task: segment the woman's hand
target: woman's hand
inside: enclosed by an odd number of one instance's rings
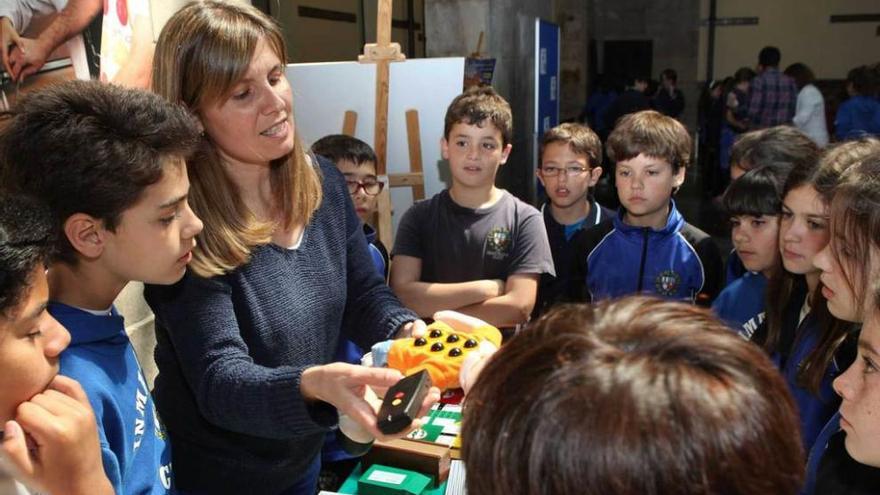
[[[59,375],[54,378],[45,391],[18,406],[16,419],[5,424],[0,452],[21,479],[38,490],[52,494],[112,494],[113,490],[104,473],[95,418],[85,393],[79,383],[72,379]]]
[[[398,434],[386,435],[378,431],[376,414],[378,405],[371,404],[364,398],[367,386],[379,389],[388,389],[404,377],[399,371],[386,368],[372,368],[344,363],[333,363],[326,365],[312,367],[303,372],[300,388],[303,395],[307,400],[320,400],[334,405],[341,415],[345,415],[354,420],[374,438],[385,440],[402,437],[420,425],[420,421],[416,420],[406,429]],[[440,391],[433,386],[425,398],[418,416],[423,417],[440,397]]]

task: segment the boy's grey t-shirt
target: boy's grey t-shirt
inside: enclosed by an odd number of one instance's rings
[[[484,279],[504,279],[513,274],[555,274],[552,256],[542,216],[538,210],[505,191],[495,205],[482,209],[467,208],[454,203],[447,189],[429,199],[415,203],[404,215],[399,225],[392,255],[404,255],[422,259],[421,282],[452,283]]]

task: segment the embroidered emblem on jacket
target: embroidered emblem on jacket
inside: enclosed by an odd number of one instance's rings
[[[672,270],[665,270],[658,274],[654,281],[656,292],[664,296],[671,296],[676,294],[681,282],[681,276]]]

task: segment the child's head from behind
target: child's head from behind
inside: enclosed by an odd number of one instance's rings
[[[463,458],[470,472],[489,473],[493,476],[467,478],[469,493],[517,495],[526,493],[643,494],[769,493],[794,494],[799,490],[803,463],[796,410],[783,380],[761,350],[733,334],[707,311],[685,304],[648,298],[632,297],[593,305],[564,306],[548,313],[501,348],[481,372],[468,397],[463,424]],[[770,464],[756,473],[752,460],[761,459]]]
[[[780,259],[778,244],[779,215],[782,202],[782,188],[785,178],[779,175],[778,170],[768,167],[762,167],[750,171],[733,181],[722,198],[723,207],[731,223],[731,238],[738,255],[748,271],[759,272],[770,277],[780,265]]]
[[[786,125],[753,131],[742,135],[731,148],[730,155],[730,176],[733,181],[747,171],[759,167],[770,167],[780,169],[780,173],[787,174],[793,167],[813,164],[818,158],[820,150],[816,144],[802,132],[791,126]]]
[[[441,142],[441,150],[443,158],[449,161],[453,183],[471,187],[482,187],[493,184],[498,167],[506,162],[511,149],[512,131],[512,112],[509,104],[490,87],[476,87],[468,90],[456,97],[448,107],[445,118],[444,136]]]
[[[43,391],[58,372],[58,355],[69,344],[70,337],[66,330],[47,313],[46,306],[48,299],[48,289],[45,271],[54,245],[54,225],[45,206],[26,197],[2,193],[0,197],[0,391],[0,429],[6,421],[14,418],[17,405]]]
[[[873,293],[873,283],[880,269],[880,140],[873,138],[864,138],[859,140],[846,142],[829,149],[823,157],[817,179],[817,188],[826,201],[830,203],[830,241],[827,246],[816,258],[815,263],[822,271],[821,279],[825,288],[829,311],[838,318],[849,321],[860,321],[870,302],[864,295]]]
[[[376,164],[377,160],[375,153],[368,144],[356,138],[346,135],[338,134],[325,136],[314,143],[311,148],[313,153],[326,157],[335,163],[337,167],[344,175],[359,218],[365,222],[369,222],[377,210],[378,196],[385,184],[378,180]]]
[[[863,65],[852,69],[848,72],[846,80],[846,87],[847,91],[850,96],[868,96],[873,94],[875,90],[875,82],[871,71],[868,67]]]
[[[611,161],[615,162],[615,181],[619,198],[628,215],[634,218],[655,216],[665,212],[672,196],[684,182],[686,169],[690,162],[692,147],[691,138],[684,126],[677,120],[651,110],[647,110],[627,115],[620,119],[607,140],[606,150]]]
[[[586,201],[589,189],[595,185],[602,173],[602,145],[597,135],[586,126],[574,123],[564,123],[545,132],[541,145],[541,158],[537,176],[543,185],[552,204],[559,208],[566,208],[582,201]]]
[[[0,135],[0,155],[4,164],[4,185],[40,198],[48,204],[58,228],[57,260],[72,266],[99,261],[118,281],[138,280],[155,283],[173,283],[182,276],[197,234],[203,226],[188,207],[187,198],[189,187],[185,160],[195,148],[199,132],[194,120],[181,107],[169,104],[158,95],[94,82],[72,81],[30,94],[13,109],[11,119]]]

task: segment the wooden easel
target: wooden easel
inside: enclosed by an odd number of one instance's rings
[[[406,121],[408,150],[410,166],[410,173],[387,174],[389,187],[408,187],[412,189],[413,200],[417,201],[425,198],[424,178],[423,174],[419,119],[417,110],[411,109],[406,112]],[[342,130],[342,134],[355,137],[358,116],[357,112],[347,110],[344,115]],[[386,197],[387,210],[382,210],[382,195],[379,200],[378,216],[383,211],[388,211],[387,220],[387,231],[390,232],[390,215],[392,211],[390,201],[390,196],[387,190],[383,190],[382,194]],[[388,239],[388,243],[383,238],[382,243],[391,248],[391,239]],[[381,179],[385,179],[384,175]]]
[[[377,0],[377,42],[365,44],[364,53],[357,58],[360,63],[376,63],[374,150],[377,156],[377,175],[383,178],[387,175],[386,161],[387,157],[388,104],[390,77],[390,63],[406,61],[399,44],[391,42],[392,15],[392,0]],[[422,168],[418,118],[417,110],[408,110],[406,116],[410,161],[410,173],[402,174],[392,174],[387,176],[390,187],[412,187],[414,200],[423,199],[425,194]],[[382,191],[378,199],[378,222],[377,229],[379,238],[389,249],[393,246],[391,217],[392,209],[389,187]],[[353,135],[357,117],[353,112],[346,112],[342,133]]]

